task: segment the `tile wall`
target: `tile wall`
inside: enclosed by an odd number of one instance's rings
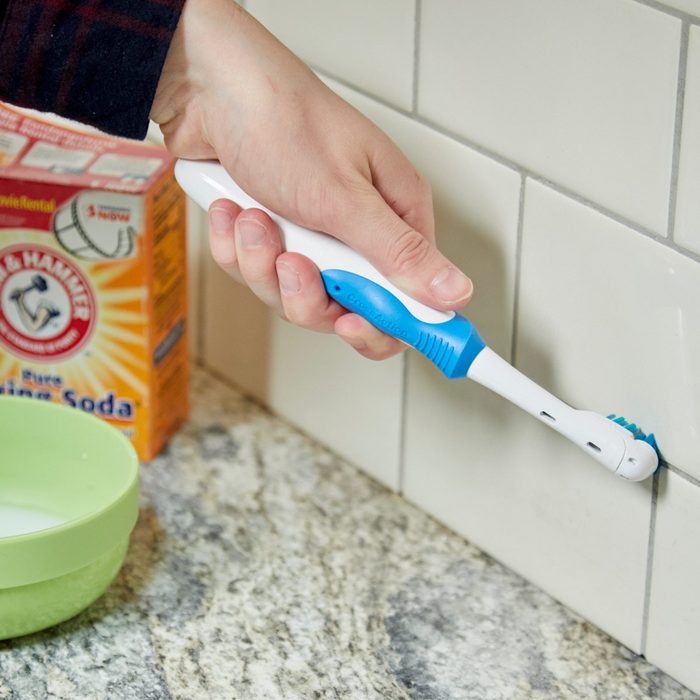
[[[700,692],[700,326],[700,0],[497,0],[354,0],[246,0],[246,7],[315,68],[324,80],[377,123],[403,148],[433,185],[440,247],[475,280],[476,294],[467,311],[490,346],[572,405],[627,415],[656,432],[666,461],[656,478],[640,485],[620,481],[549,430],[475,384],[448,382],[416,354],[379,364],[363,360],[332,337],[306,333],[272,318],[248,292],[235,286],[202,254],[196,308],[201,330],[193,351],[205,363],[559,599],[693,689]],[[191,236],[199,256],[205,232]]]

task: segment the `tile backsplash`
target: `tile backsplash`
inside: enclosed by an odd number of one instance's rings
[[[617,479],[564,440],[495,395],[469,382],[449,382],[416,353],[384,363],[366,362],[333,337],[304,332],[275,319],[248,291],[234,285],[207,257],[198,283],[201,341],[193,351],[205,363],[529,579],[699,693],[700,609],[700,313],[700,0],[498,0],[392,0],[382,1],[247,0],[246,7],[308,62],[333,89],[372,119],[397,142],[433,186],[439,246],[475,280],[476,295],[466,312],[492,347],[570,404],[603,412],[623,413],[656,432],[665,462],[656,478],[637,485]],[[199,251],[205,231],[201,215],[191,241]]]
[[[459,0],[429,0],[422,3],[418,85],[418,112],[430,121],[519,164],[658,233],[666,234],[672,159],[677,76],[681,21],[634,2],[615,0],[556,0],[479,2]]]
[[[700,41],[700,26],[691,26],[689,34],[689,38],[683,119],[682,137],[680,143],[679,166],[675,218],[675,239],[678,244],[700,255]],[[700,0],[696,0],[699,7]]]
[[[278,0],[248,0],[245,7],[294,52],[309,63],[324,67],[330,73],[350,82],[359,84],[400,108],[411,109],[413,98],[413,67],[415,47],[415,0],[354,0],[350,2],[307,0],[282,1]]]

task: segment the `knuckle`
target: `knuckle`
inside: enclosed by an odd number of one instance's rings
[[[422,266],[427,261],[431,254],[432,248],[428,240],[418,232],[411,228],[407,228],[392,239],[390,244],[389,257],[395,273],[399,274],[411,272]]]

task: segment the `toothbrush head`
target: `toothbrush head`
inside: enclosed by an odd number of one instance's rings
[[[632,480],[641,480],[651,475],[657,468],[660,456],[657,444],[653,432],[647,435],[635,424],[626,420],[623,416],[617,416],[611,413],[607,418],[629,432],[634,439],[628,450],[625,458],[616,472],[619,476]]]
[[[658,447],[653,433],[646,434],[635,424],[628,421],[622,416],[616,416],[616,414],[611,414],[606,417],[630,432],[636,440],[642,440],[648,443],[655,451],[659,455]]]

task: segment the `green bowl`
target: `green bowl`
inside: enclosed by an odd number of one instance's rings
[[[107,588],[123,564],[130,535],[138,515],[138,460],[132,445],[117,429],[82,411],[35,399],[0,397],[0,639],[12,638],[52,626],[77,614],[98,598]]]

